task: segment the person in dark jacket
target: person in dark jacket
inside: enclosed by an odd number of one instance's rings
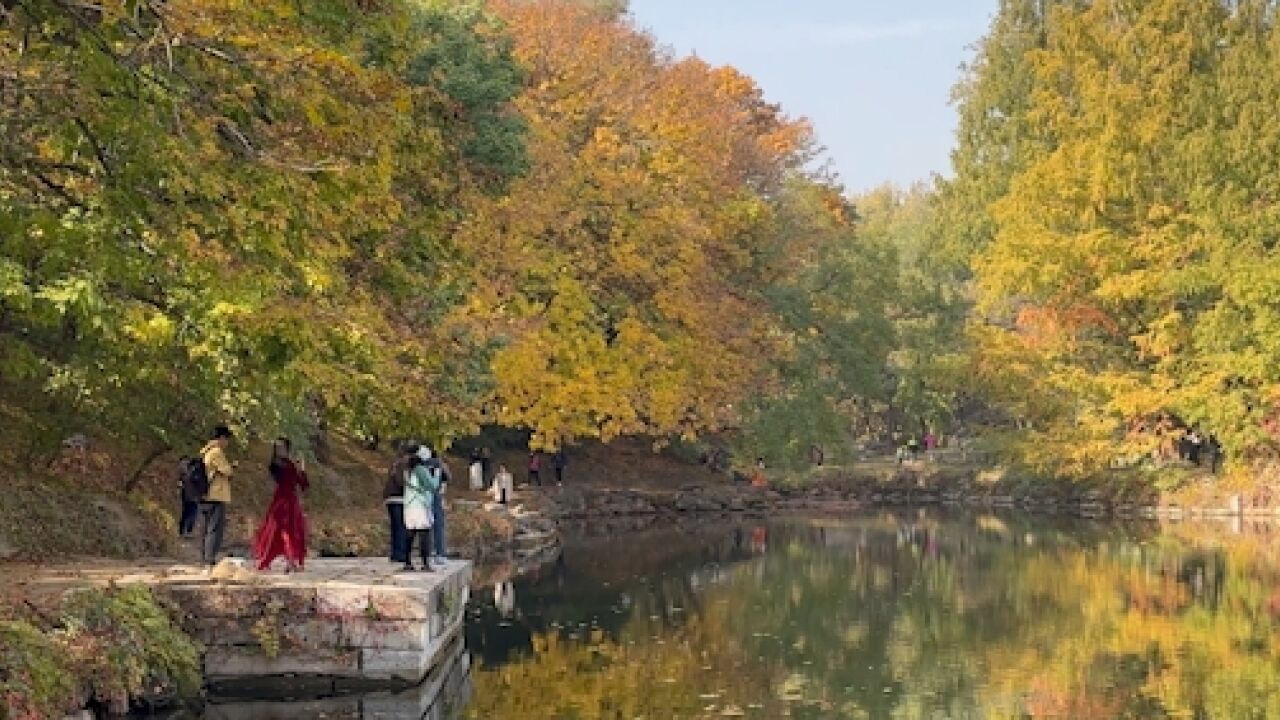
[[[567,455],[563,447],[560,447],[552,457],[552,465],[555,473],[558,486],[563,486],[564,472],[567,465]]]
[[[388,511],[390,535],[390,546],[389,559],[400,564],[408,563],[408,533],[404,518],[404,503],[405,481],[416,446],[410,444],[393,461],[388,471],[383,496]]]
[[[200,490],[195,487],[190,471],[190,463],[194,462],[194,458],[184,457],[179,460],[179,480],[178,480],[181,508],[178,530],[180,537],[187,539],[193,537],[195,526],[199,513],[199,505],[202,498]]]

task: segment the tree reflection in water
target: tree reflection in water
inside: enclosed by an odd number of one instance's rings
[[[1270,538],[1156,528],[912,512],[908,515],[876,515],[844,521],[806,521],[662,531],[568,544],[561,562],[515,584],[515,609],[507,620],[491,606],[474,608],[467,641],[477,659],[469,718],[703,718],[732,716],[814,718],[1219,718],[1280,717],[1280,659],[1276,647],[1280,600],[1280,564],[1268,550]]]

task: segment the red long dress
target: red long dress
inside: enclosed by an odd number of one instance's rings
[[[298,491],[307,489],[309,485],[307,477],[291,460],[283,459],[280,463],[275,492],[265,518],[257,533],[252,554],[259,560],[258,570],[266,570],[277,557],[283,555],[292,566],[301,568],[305,562],[307,527]]]

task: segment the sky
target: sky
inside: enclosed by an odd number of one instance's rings
[[[950,104],[951,89],[960,76],[960,66],[972,57],[972,45],[985,34],[999,0],[671,0],[629,0],[634,21],[679,55],[695,54],[714,65],[732,65],[756,79],[769,101],[780,103],[789,115],[806,117],[812,122],[829,161],[848,191],[859,192],[889,182],[905,185],[948,172],[957,116]]]

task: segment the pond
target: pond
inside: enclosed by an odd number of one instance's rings
[[[473,606],[466,640],[473,657],[469,718],[580,719],[753,718],[1280,718],[1280,567],[1268,529],[1236,536],[1227,525],[1160,528],[912,511],[851,519],[751,523],[570,539],[560,560],[529,576],[491,590]]]
[[[522,577],[475,590],[468,617],[462,666],[439,695],[336,698],[337,704],[229,706],[211,705],[207,717],[256,718],[268,707],[285,717],[296,711],[329,716],[494,720],[664,720],[682,718],[1280,718],[1280,567],[1270,526],[1109,524],[914,510],[838,519],[792,519],[778,522],[714,521],[629,532],[597,525],[569,531],[561,558]]]

